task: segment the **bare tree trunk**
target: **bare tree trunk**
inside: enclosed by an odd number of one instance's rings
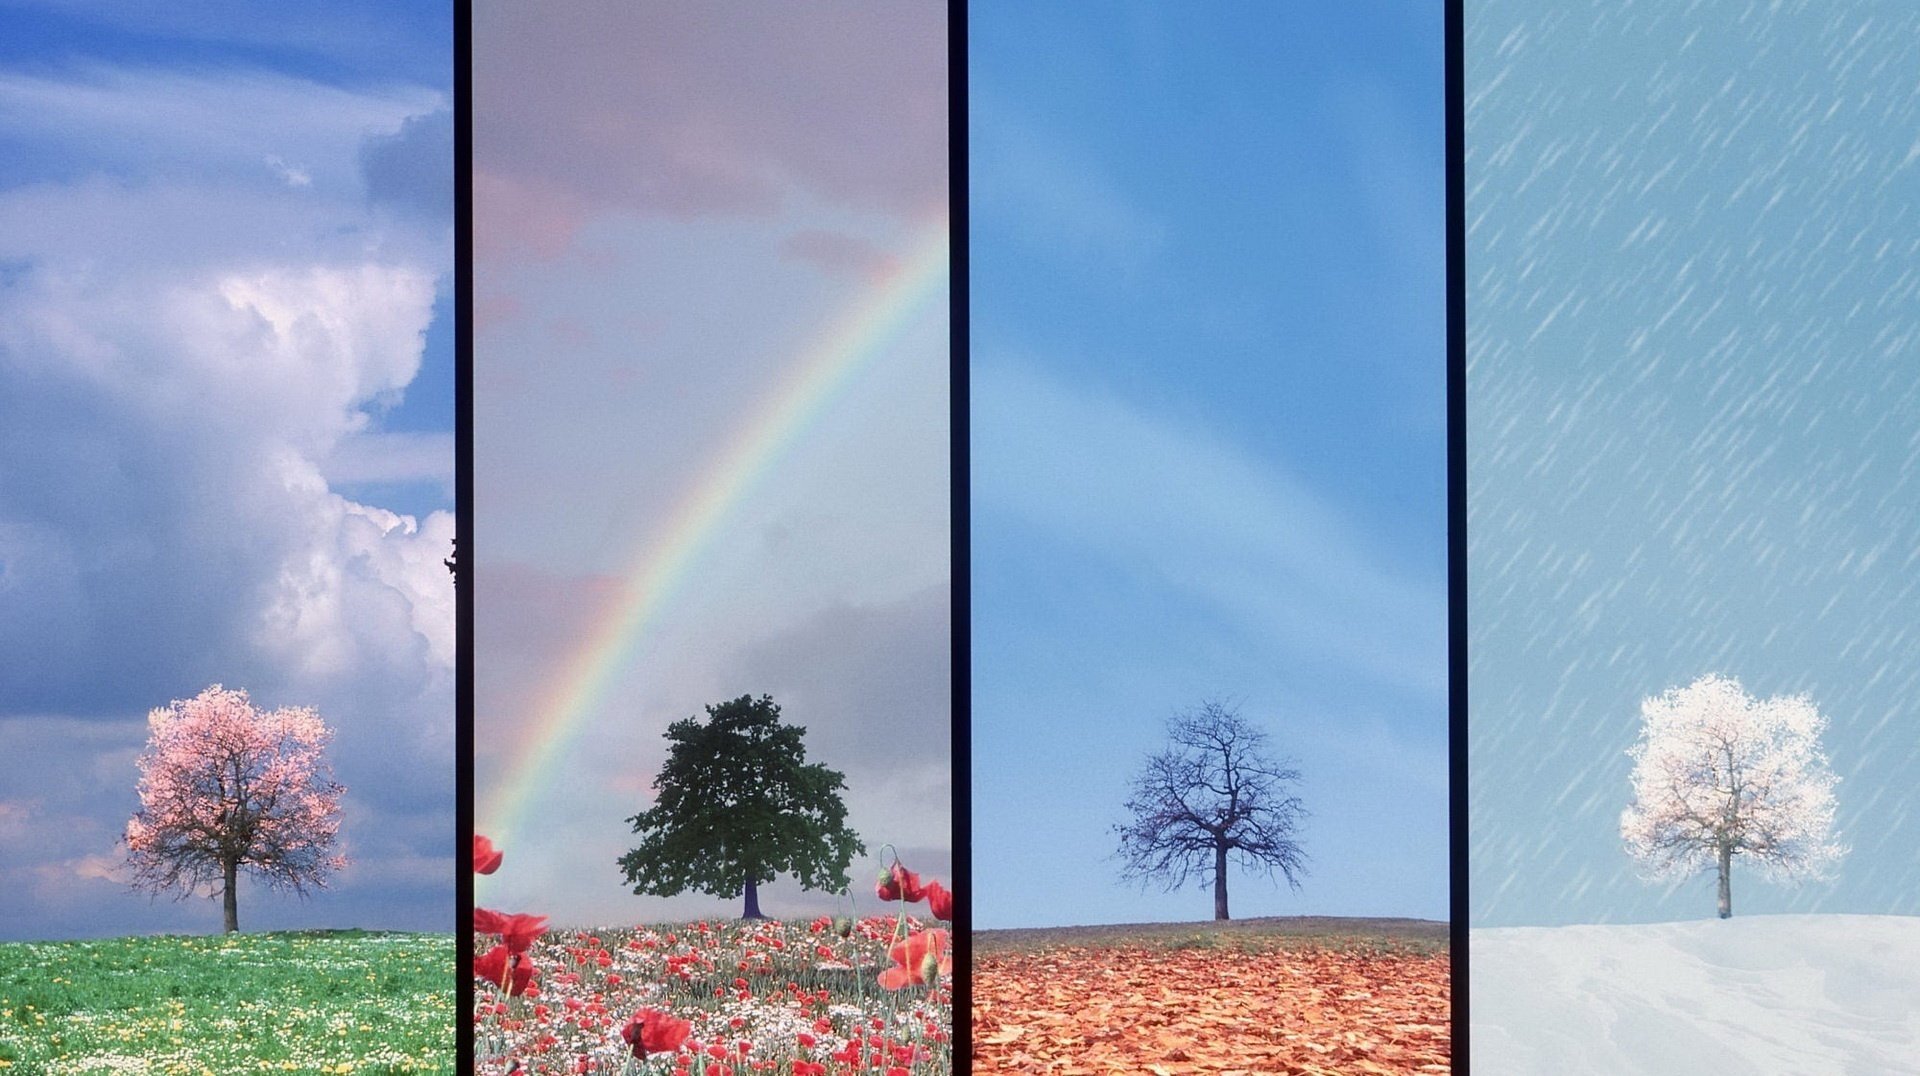
[[[744,890],[745,908],[742,919],[760,919],[765,918],[760,909],[757,898],[757,883],[750,875],[746,880]]]
[[[238,932],[237,905],[237,861],[229,860],[224,865],[224,893],[223,897],[224,913],[224,932],[229,933]]]
[[[1719,849],[1718,862],[1718,916],[1723,919],[1731,917],[1731,899],[1730,880],[1731,858],[1732,851],[1730,845],[1722,844]]]
[[[1215,850],[1214,915],[1215,920],[1226,920],[1230,919],[1228,907],[1228,894],[1226,878],[1226,867],[1227,851],[1224,846],[1217,846]]]

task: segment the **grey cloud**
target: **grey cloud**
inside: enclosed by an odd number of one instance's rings
[[[699,3],[636,4],[599,0],[568,6],[563,12],[523,5],[485,4],[475,13],[476,170],[544,191],[536,200],[560,204],[574,197],[603,208],[677,216],[768,212],[794,189],[828,201],[900,215],[924,214],[944,203],[947,184],[946,19],[941,4],[845,2],[800,6],[746,5],[732,12]]]
[[[452,111],[444,108],[434,112],[407,117],[396,133],[370,136],[363,144],[358,158],[369,198],[376,204],[388,204],[450,227],[454,208],[453,194],[454,136]]]
[[[839,605],[820,610],[791,629],[745,648],[731,664],[743,693],[770,694],[788,711],[804,715],[810,755],[864,775],[879,775],[894,766],[930,759],[951,759],[951,593],[944,583],[884,604],[868,606]]]
[[[863,238],[845,233],[818,229],[806,229],[790,235],[780,246],[784,255],[832,274],[849,274],[869,278],[878,278],[897,267],[898,259],[881,247]]]

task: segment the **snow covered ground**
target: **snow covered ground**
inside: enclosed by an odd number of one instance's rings
[[[1920,1074],[1920,917],[1840,915],[1736,916],[1732,918],[1660,924],[1476,929],[1470,933],[1470,1067],[1475,1076],[1673,1074],[1691,1076],[1783,1074]]]

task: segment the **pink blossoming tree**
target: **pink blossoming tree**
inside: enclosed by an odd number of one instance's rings
[[[289,888],[304,897],[308,887],[324,888],[328,873],[345,866],[346,858],[333,852],[343,787],[335,782],[322,753],[332,733],[315,711],[297,706],[262,712],[251,704],[246,693],[213,685],[195,697],[150,712],[150,743],[139,760],[141,808],[128,823],[125,835],[135,887],[156,893],[179,889],[181,897],[218,882],[224,903],[224,931],[238,931],[236,883],[242,865],[275,889]]]

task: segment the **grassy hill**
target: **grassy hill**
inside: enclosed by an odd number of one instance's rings
[[[151,936],[88,941],[0,944],[0,1076],[105,1073],[165,1076],[230,1076],[259,1072],[411,1076],[453,1072],[455,951],[452,935],[341,931],[322,931],[212,936]]]
[[[1218,948],[1246,950],[1303,946],[1395,950],[1431,953],[1446,951],[1450,926],[1444,922],[1417,919],[1292,916],[1213,921],[977,930],[971,934],[976,952],[1041,950],[1054,947],[1184,949]]]

